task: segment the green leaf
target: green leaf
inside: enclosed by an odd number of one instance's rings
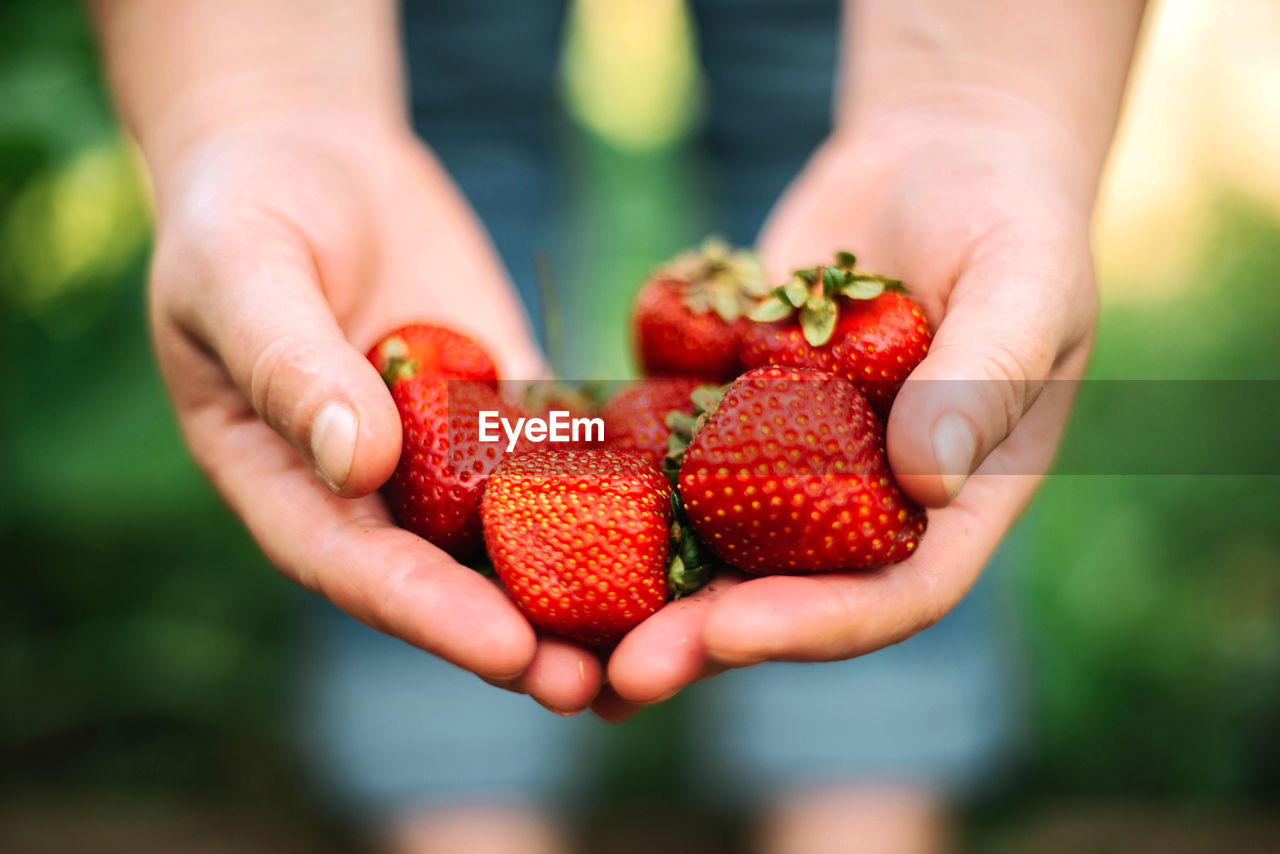
[[[691,394],[691,399],[699,413],[714,411],[719,405],[726,387],[710,385],[698,386]]]
[[[769,279],[762,261],[757,254],[750,250],[743,250],[734,255],[734,266],[736,275],[739,281],[740,290],[749,297],[759,298],[768,294],[771,289],[768,283]]]
[[[875,299],[885,291],[885,283],[877,278],[863,277],[852,278],[842,289],[841,293],[850,299],[863,300]]]
[[[798,276],[790,278],[780,289],[788,303],[797,308],[803,305],[809,298],[809,288],[813,282],[812,278],[808,279]]]
[[[748,315],[749,319],[756,322],[771,322],[781,320],[789,316],[793,312],[794,307],[782,299],[775,295],[766,298],[756,305]]]
[[[678,482],[681,459],[684,452],[684,447],[677,450],[671,450],[672,443],[669,439],[669,448],[668,455],[663,458],[660,468],[662,473],[668,480],[673,488],[673,495],[678,494]]]
[[[853,253],[842,250],[835,253],[836,265],[841,268],[852,269],[856,266],[856,257]]]
[[[793,271],[793,277],[799,279],[807,286],[814,284],[817,280],[818,273],[816,268],[800,268]]]
[[[826,298],[810,299],[800,310],[800,324],[804,335],[809,344],[816,347],[826,344],[831,338],[835,329],[837,318],[837,308],[834,301]]]
[[[673,490],[671,500],[672,515],[671,558],[668,564],[668,591],[675,598],[694,593],[710,581],[714,567],[699,539],[690,526],[678,490]]]
[[[680,598],[684,593],[684,589],[687,583],[685,566],[681,554],[676,554],[672,558],[668,567],[668,592],[674,598]]]
[[[687,413],[678,411],[673,411],[667,414],[665,421],[666,426],[675,434],[679,434],[686,437],[691,436],[696,425],[696,417]]]
[[[731,283],[726,286],[711,286],[708,295],[711,309],[723,320],[727,323],[733,323],[741,314],[741,306],[735,288]]]
[[[824,293],[830,296],[838,293],[845,280],[845,275],[837,268],[829,266],[822,268],[822,283]]]
[[[686,306],[695,314],[705,314],[710,310],[711,306],[705,289],[700,287],[696,287],[688,289],[684,301]]]

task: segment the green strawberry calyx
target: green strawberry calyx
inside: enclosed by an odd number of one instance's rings
[[[769,294],[768,276],[758,255],[752,250],[735,248],[717,237],[710,237],[697,249],[680,254],[659,270],[657,274],[681,287],[684,303],[695,315],[713,311],[727,323],[732,323],[749,312],[760,300]]]
[[[747,315],[751,321],[764,323],[784,320],[798,311],[801,329],[808,343],[815,347],[827,344],[834,333],[838,319],[840,300],[873,300],[886,291],[906,292],[900,280],[857,269],[855,254],[845,251],[835,252],[835,263],[794,270],[791,278],[761,299]]]
[[[378,345],[378,369],[385,383],[390,387],[400,380],[409,379],[418,373],[419,365],[411,356],[407,342],[398,335],[392,335]]]
[[[673,520],[671,531],[671,554],[667,571],[667,586],[672,598],[678,599],[696,592],[708,583],[715,567],[707,557],[705,549],[689,525],[678,490],[673,489],[671,493]]]
[[[672,484],[672,510],[673,520],[671,534],[672,557],[668,567],[668,588],[675,599],[695,592],[709,582],[715,567],[708,557],[705,548],[688,523],[679,491],[678,478],[681,459],[693,436],[705,423],[711,413],[716,409],[727,387],[700,386],[691,393],[695,414],[679,411],[671,411],[665,421],[671,431],[668,441],[668,453],[662,464],[662,470]]]

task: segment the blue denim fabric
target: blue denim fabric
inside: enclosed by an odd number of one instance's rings
[[[771,664],[723,676],[689,689],[697,701],[698,791],[737,803],[769,798],[787,789],[838,781],[895,780],[966,792],[997,770],[1018,736],[1009,653],[1009,621],[996,600],[997,565],[959,607],[939,624],[901,645],[852,661],[820,665]],[[310,620],[310,660],[303,686],[302,736],[322,782],[346,804],[370,813],[444,801],[508,800],[554,804],[592,777],[590,742],[602,737],[602,725],[587,717],[565,720],[395,640],[382,636],[325,607]],[[407,0],[404,17],[416,124],[482,217],[531,311],[537,311],[530,258],[537,251],[554,251],[561,206],[556,140],[561,121],[555,98],[556,47],[564,13],[560,3],[543,0]],[[708,121],[698,141],[716,228],[736,243],[751,243],[770,206],[828,131],[838,27],[836,0],[694,0],[709,93]]]
[[[816,664],[772,663],[725,674],[686,689],[691,708],[691,778],[672,782],[690,791],[692,799],[717,808],[755,806],[787,793],[826,784],[880,782],[923,786],[957,799],[972,796],[997,780],[1013,757],[1022,736],[1009,616],[997,594],[1012,563],[1003,548],[969,596],[937,625],[898,645],[849,661]],[[500,691],[466,672],[366,627],[324,604],[310,616],[302,696],[301,745],[324,795],[352,814],[369,817],[430,805],[492,801],[567,810],[585,799],[603,770],[596,761],[610,734],[607,726],[588,716],[557,718],[528,698]]]

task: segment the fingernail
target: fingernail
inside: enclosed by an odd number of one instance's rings
[[[341,488],[348,476],[353,462],[359,422],[354,411],[345,401],[335,400],[324,405],[314,420],[311,432],[311,448],[317,474],[334,490]]]
[[[967,420],[956,414],[949,414],[941,417],[934,427],[931,436],[933,450],[948,500],[954,499],[961,489],[970,473],[976,449],[976,440]]]

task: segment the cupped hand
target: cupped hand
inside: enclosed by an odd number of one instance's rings
[[[929,509],[928,530],[910,560],[874,570],[814,576],[722,577],[696,596],[672,603],[625,637],[608,664],[609,687],[595,702],[596,713],[614,721],[716,672],[769,660],[825,661],[852,658],[900,641],[938,621],[963,598],[1049,467],[1087,358],[1097,308],[1088,233],[1094,182],[1079,150],[1054,122],[1029,105],[968,97],[967,102],[916,104],[863,121],[856,131],[834,136],[814,157],[782,198],[763,230],[759,245],[774,275],[824,261],[838,248],[856,251],[861,267],[903,278],[936,333],[929,353],[902,388],[888,420],[887,447],[891,465],[903,489]]]
[[[501,264],[477,221],[438,164],[405,127],[382,127],[361,114],[277,111],[219,127],[152,168],[157,204],[157,245],[152,269],[151,317],[160,365],[183,431],[197,462],[282,572],[366,623],[562,712],[582,710],[600,688],[601,665],[595,654],[565,641],[540,638],[501,589],[426,541],[396,526],[376,490],[393,472],[399,455],[401,427],[390,393],[362,353],[382,334],[408,321],[436,322],[472,335],[491,352],[506,378],[535,378],[543,371],[539,354]]]

